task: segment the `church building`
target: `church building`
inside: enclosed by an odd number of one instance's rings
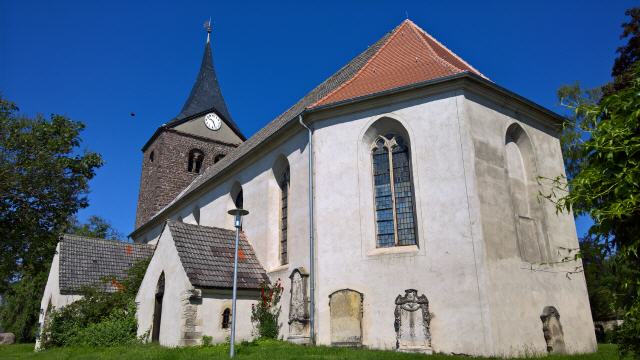
[[[555,212],[555,206],[538,195],[550,189],[538,180],[565,174],[559,138],[564,118],[496,84],[410,20],[405,20],[248,139],[244,136],[227,108],[215,73],[209,34],[197,80],[179,115],[159,127],[143,148],[143,161],[135,229],[130,235],[135,244],[155,247],[137,298],[139,334],[168,347],[199,344],[206,335],[222,343],[229,335],[235,230],[230,208],[248,209],[242,225],[238,282],[237,340],[249,340],[254,336],[250,307],[260,299],[260,283],[281,281],[284,286],[280,324],[281,338],[295,343],[361,347],[427,353],[439,352],[487,356],[594,352],[596,344],[584,275],[573,271],[582,264],[572,256],[579,247],[573,215]]]

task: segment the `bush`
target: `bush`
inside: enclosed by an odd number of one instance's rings
[[[137,328],[135,296],[139,287],[149,261],[141,261],[133,266],[124,280],[120,281],[116,279],[104,279],[109,283],[117,285],[118,291],[110,293],[97,288],[86,288],[82,289],[83,298],[62,308],[51,310],[41,335],[41,348],[47,348],[77,345],[90,346],[109,346],[135,343],[141,341],[137,337]]]
[[[137,324],[135,316],[136,306],[135,302],[130,302],[125,310],[119,309],[112,311],[107,318],[100,322],[90,324],[86,327],[79,330],[69,341],[69,345],[80,346],[111,346],[132,344],[139,342],[136,337],[137,329]]]
[[[277,339],[279,335],[280,325],[278,322],[281,311],[281,307],[279,304],[283,289],[279,278],[274,285],[266,282],[262,283],[260,287],[261,293],[261,298],[257,305],[252,305],[252,311],[251,320],[254,325],[259,338],[264,338]]]
[[[203,337],[202,335],[202,340],[201,345],[206,347],[207,346],[211,346],[213,338],[210,336],[208,336],[204,335]]]
[[[632,354],[636,359],[640,359],[640,303],[636,302],[625,314],[623,319],[624,321],[620,327],[616,329],[615,335],[615,339],[619,344],[619,350],[623,356]]]

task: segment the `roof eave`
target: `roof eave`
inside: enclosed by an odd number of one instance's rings
[[[213,108],[200,112],[181,119],[175,118],[157,128],[153,135],[149,139],[143,146],[141,150],[143,153],[147,149],[160,134],[163,131],[170,128],[173,128],[179,125],[204,115],[214,110]],[[222,119],[226,122],[229,127],[242,141],[246,141],[246,137],[236,125],[232,121],[228,121],[224,118]]]
[[[278,136],[292,126],[292,124],[296,124],[298,116],[332,109],[350,105],[385,96],[392,95],[452,81],[469,80],[503,94],[537,110],[552,119],[556,121],[556,125],[561,125],[568,119],[497,84],[481,76],[471,72],[465,71],[456,74],[420,82],[383,91],[354,98],[344,100],[329,104],[318,106],[311,108],[306,108],[288,120],[286,124],[265,139],[257,146],[251,149],[240,157],[231,165],[223,169],[213,177],[201,184],[182,198],[172,203],[128,235],[132,238],[138,236],[145,230],[153,225],[162,219],[161,215],[169,212],[179,207],[182,203],[191,198],[202,188],[216,179],[232,170],[236,166],[233,166],[257,151],[266,143]]]
[[[438,84],[463,79],[469,79],[500,93],[516,100],[537,110],[560,123],[560,124],[568,120],[566,118],[528,99],[493,82],[482,76],[468,71],[464,71],[456,74],[420,82],[358,97],[344,100],[324,105],[318,106],[305,110],[306,113],[322,111],[366,101],[380,97],[396,94]]]

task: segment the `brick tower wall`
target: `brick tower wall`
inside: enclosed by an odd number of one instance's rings
[[[188,162],[189,152],[193,149],[198,149],[204,153],[204,158],[200,173],[213,164],[217,155],[226,154],[237,146],[218,142],[169,129],[162,132],[144,151],[136,216],[136,228],[138,228],[169,203],[200,174],[188,171]],[[153,162],[150,158],[153,151]]]

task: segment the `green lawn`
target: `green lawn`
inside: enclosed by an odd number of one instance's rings
[[[105,348],[67,348],[33,352],[33,344],[16,344],[18,345],[0,346],[0,359],[98,359],[130,359],[134,360],[151,359],[228,359],[228,346],[221,345],[206,347],[194,347],[170,349],[152,345],[138,345],[125,347]],[[396,359],[400,360],[425,359],[425,355],[417,354],[407,354],[390,351],[379,351],[358,349],[335,348],[322,346],[314,347],[307,347],[272,341],[263,342],[240,345],[237,349],[237,359],[260,359],[275,360],[298,359],[374,359],[387,360]],[[595,354],[567,356],[554,356],[544,357],[545,360],[578,359],[597,360],[618,359],[616,345],[599,345],[599,351]],[[462,356],[432,355],[428,360],[450,360],[463,359],[468,360],[473,358]]]

